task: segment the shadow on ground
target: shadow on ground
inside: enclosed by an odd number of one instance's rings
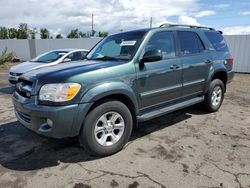
[[[6,86],[8,87],[4,87],[0,88],[0,94],[11,94],[15,91],[15,87],[13,86]]]
[[[86,161],[98,159],[89,155],[80,147],[76,138],[62,139],[59,140],[42,137],[28,130],[22,126],[17,121],[10,123],[4,124],[0,126],[0,164],[4,167],[9,169],[22,171],[35,170],[59,165],[59,161],[66,163],[73,163]],[[133,131],[130,141],[130,143],[135,140],[153,132],[174,125],[179,122],[184,121],[192,117],[191,113],[192,114],[197,114],[202,113],[194,107],[186,109],[169,114],[156,119],[139,124],[138,128]]]

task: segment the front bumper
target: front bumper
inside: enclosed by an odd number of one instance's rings
[[[16,92],[13,95],[13,102],[16,116],[19,121],[23,125],[27,128],[39,134],[50,137],[54,138],[58,138],[73,137],[78,135],[82,125],[84,119],[92,103],[76,104],[69,105],[63,106],[49,106],[39,105],[34,102],[29,103],[27,99],[21,96]]]

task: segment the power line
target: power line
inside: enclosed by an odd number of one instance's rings
[[[92,34],[91,34],[93,38],[94,34],[94,25],[93,27],[94,20],[93,19],[94,15],[92,13],[92,25],[91,23],[92,27]]]

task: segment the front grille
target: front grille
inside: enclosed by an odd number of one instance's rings
[[[30,98],[31,97],[32,87],[33,83],[30,81],[22,79],[18,79],[18,83],[16,85],[16,89],[17,93],[18,93],[22,96],[26,98]]]
[[[9,80],[10,83],[14,85],[18,82],[17,81],[11,80]]]
[[[31,117],[27,114],[19,112],[17,112],[18,116],[24,121],[28,123],[32,122],[31,121]]]

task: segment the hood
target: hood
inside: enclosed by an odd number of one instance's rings
[[[120,65],[126,63],[127,63],[127,61],[117,60],[97,60],[82,60],[84,61],[79,61],[55,65],[44,68],[38,69],[28,72],[22,76],[33,80],[39,80],[39,82],[48,82],[46,83],[53,82],[64,81],[73,76],[87,72],[88,72],[109,67]]]
[[[12,67],[10,70],[10,72],[12,72],[22,74],[30,71],[36,69],[43,67],[49,66],[49,63],[44,63],[28,62],[25,62],[21,63]]]

